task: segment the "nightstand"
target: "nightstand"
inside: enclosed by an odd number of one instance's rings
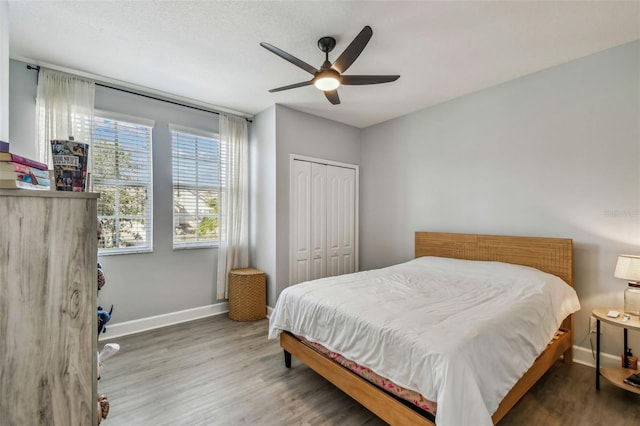
[[[620,354],[627,353],[627,336],[628,330],[640,331],[640,320],[638,316],[630,315],[630,319],[626,321],[623,320],[624,313],[623,309],[600,308],[592,310],[592,316],[596,318],[596,389],[599,390],[600,380],[600,375],[616,386],[634,393],[640,394],[640,388],[635,387],[624,383],[624,379],[639,371],[630,369],[618,367],[600,367],[600,335],[601,321],[614,326],[623,328],[624,338],[624,350]],[[620,312],[619,316],[615,318],[608,317],[607,314],[611,309]]]

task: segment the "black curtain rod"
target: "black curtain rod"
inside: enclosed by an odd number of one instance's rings
[[[193,109],[201,111],[218,115],[221,113],[216,111],[174,101],[167,99],[161,98],[146,94],[117,87],[94,81],[95,85],[131,94],[155,100],[168,103],[175,105]],[[40,71],[40,66],[33,66],[28,64],[26,67],[30,70]],[[252,120],[245,118],[246,122],[252,123]]]

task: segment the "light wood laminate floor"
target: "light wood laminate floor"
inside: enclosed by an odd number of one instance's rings
[[[107,394],[111,405],[109,416],[101,425],[107,426],[140,426],[259,425],[385,425],[379,419],[294,358],[291,369],[286,369],[277,340],[266,340],[268,321],[236,322],[220,316],[195,321],[113,340],[121,345],[121,351],[105,363],[98,386],[99,392]],[[503,426],[586,426],[590,425],[637,426],[640,422],[640,396],[624,391],[602,380],[600,392],[594,389],[594,372],[592,368],[576,364],[568,366],[558,362],[498,425]]]

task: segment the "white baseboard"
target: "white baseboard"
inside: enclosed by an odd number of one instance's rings
[[[99,341],[109,340],[115,338],[173,325],[206,317],[223,314],[228,312],[228,302],[223,302],[215,304],[159,315],[135,320],[112,324],[107,324],[105,333],[100,334]]]
[[[592,353],[592,349],[577,346],[573,345],[573,361],[576,363],[588,366],[595,368],[595,348]],[[609,367],[620,366],[621,362],[620,355],[614,355],[606,353],[600,352],[600,358],[601,366]]]

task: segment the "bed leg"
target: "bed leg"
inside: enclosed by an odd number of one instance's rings
[[[290,353],[285,350],[284,351],[283,350],[284,354],[285,367],[287,368],[291,368],[291,361],[292,357]]]

